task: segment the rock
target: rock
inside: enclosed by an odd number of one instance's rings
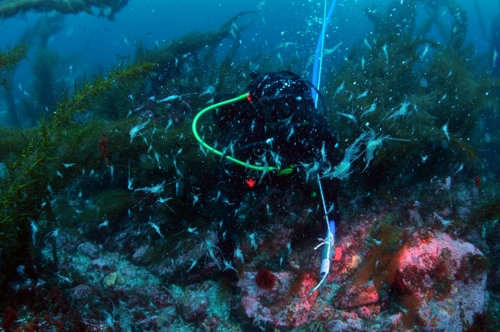
[[[445,233],[422,230],[413,234],[410,241],[401,248],[394,258],[389,268],[391,275],[388,282],[400,293],[399,305],[405,313],[409,317],[419,324],[422,331],[461,331],[466,329],[466,324],[473,325],[475,314],[483,311],[485,296],[486,272],[486,262],[482,253],[470,243],[453,239]]]
[[[116,270],[116,266],[114,262],[107,257],[103,257],[94,260],[91,262],[91,266],[95,269],[99,271],[107,272],[114,271]]]
[[[215,315],[207,315],[199,325],[200,330],[204,332],[207,331],[205,332],[217,331],[221,323],[220,318]]]
[[[92,288],[87,285],[82,285],[75,286],[71,291],[71,296],[72,300],[86,302],[93,294],[94,293]]]
[[[162,261],[152,268],[158,275],[161,275],[164,280],[170,283],[175,283],[184,284],[189,283],[194,284],[202,282],[209,279],[215,279],[219,274],[220,264],[220,255],[216,245],[218,238],[217,232],[211,231],[206,233],[204,237],[198,236],[193,238],[186,250],[180,250],[181,254],[177,255],[173,260],[171,256],[165,255]]]
[[[161,311],[161,315],[146,315],[147,311],[136,312],[134,316],[134,320],[133,325],[137,331],[167,331],[172,330],[168,328],[170,327],[175,320],[178,320],[178,316],[173,307]]]
[[[89,242],[84,242],[78,246],[78,251],[82,253],[84,255],[92,259],[97,259],[100,255],[100,251],[97,246]]]
[[[151,250],[149,245],[144,245],[140,247],[139,247],[134,253],[131,258],[132,262],[143,265],[150,263],[150,252]]]
[[[133,289],[132,294],[133,295],[121,300],[126,302],[127,307],[131,308],[138,307],[145,302],[144,298],[139,297],[135,294],[142,294],[150,301],[149,305],[154,306],[159,309],[162,309],[175,306],[174,302],[168,291],[158,285],[146,284],[148,285],[142,285]]]
[[[255,324],[266,323],[276,328],[294,329],[308,322],[308,317],[312,311],[317,298],[317,291],[310,295],[309,292],[317,283],[312,274],[302,273],[297,276],[289,272],[285,272],[275,273],[276,279],[276,283],[272,289],[265,289],[258,286],[255,280],[257,272],[245,272],[236,285],[242,289],[240,304],[243,310],[243,314]]]
[[[190,292],[185,295],[178,303],[178,309],[179,313],[183,319],[189,322],[196,322],[200,320],[206,314],[208,307],[208,297],[202,292]]]
[[[373,282],[360,285],[353,285],[344,292],[340,292],[334,299],[334,305],[336,308],[343,309],[354,308],[371,304],[378,302],[379,299],[378,292],[373,283]]]

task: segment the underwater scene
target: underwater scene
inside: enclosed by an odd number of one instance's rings
[[[285,0],[211,1],[189,0],[0,0],[0,331],[500,331],[500,0]]]

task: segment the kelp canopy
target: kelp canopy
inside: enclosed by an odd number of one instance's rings
[[[0,0],[0,18],[9,18],[21,13],[32,12],[40,13],[54,11],[64,14],[77,14],[83,12],[94,15],[93,7],[99,9],[98,15],[106,17],[111,20],[114,20],[114,15],[128,4],[128,0],[54,0],[50,1],[40,0]]]

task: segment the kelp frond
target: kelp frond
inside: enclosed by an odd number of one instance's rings
[[[4,0],[0,2],[0,18],[5,18],[12,17],[20,13],[31,12],[46,12],[55,11],[64,14],[77,14],[83,12],[91,15],[95,14],[92,9],[94,7],[100,9],[99,16],[104,16],[111,20],[114,20],[114,14],[120,10],[128,4],[128,0],[106,0],[102,1],[96,0],[55,0],[51,1],[35,0]]]
[[[31,225],[32,220],[37,220],[54,195],[73,178],[70,176],[61,177],[57,175],[57,169],[60,163],[59,151],[64,139],[64,135],[74,116],[80,113],[92,110],[93,104],[107,91],[116,86],[123,87],[135,80],[139,79],[154,66],[149,63],[136,63],[129,66],[119,66],[89,81],[85,80],[83,86],[57,104],[56,110],[52,116],[41,119],[39,127],[23,133],[27,143],[23,148],[19,148],[18,152],[11,161],[6,163],[7,169],[0,183],[0,255],[9,255],[10,263],[5,268],[9,270],[15,267],[18,259],[22,259],[22,252],[29,248]],[[56,225],[46,225],[51,228]]]
[[[0,86],[7,88],[9,82],[8,78],[8,74],[15,69],[19,62],[26,57],[28,51],[28,47],[24,44],[20,44],[8,51],[0,53]]]
[[[92,110],[92,106],[99,97],[106,91],[110,91],[112,87],[121,86],[125,86],[135,80],[139,80],[143,74],[152,70],[155,65],[151,63],[135,63],[127,67],[120,66],[110,71],[108,71],[106,75],[102,74],[95,78],[90,83],[84,78],[81,90],[75,84],[75,91],[73,97],[65,98],[56,106],[57,111],[51,119],[51,123],[54,128],[65,124],[69,124],[71,117],[80,113]]]

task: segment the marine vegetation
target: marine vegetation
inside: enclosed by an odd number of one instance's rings
[[[102,16],[114,21],[115,14],[128,4],[128,0],[105,0],[101,1],[97,0],[59,0],[53,1],[29,0],[0,0],[0,18],[6,18],[14,16],[18,14],[32,11],[35,12],[46,12],[55,11],[64,14],[77,14],[83,12],[94,16],[93,7],[99,9],[98,16]]]
[[[474,170],[478,166],[477,141],[472,138],[478,125],[499,103],[493,91],[500,87],[500,82],[490,77],[483,71],[484,61],[473,58],[473,46],[466,42],[467,14],[451,1],[441,1],[428,9],[426,15],[418,12],[419,0],[390,3],[385,15],[379,7],[369,7],[365,12],[374,24],[374,33],[359,41],[349,52],[347,59],[328,81],[326,89],[326,100],[333,101],[330,108],[342,110],[330,115],[332,124],[346,123],[337,127],[340,137],[357,137],[360,131],[372,134],[366,141],[365,160],[358,158],[359,168],[363,170],[355,182],[368,188],[378,187],[382,184],[397,186],[400,181],[424,180],[429,175],[445,174],[452,167],[463,164],[466,170]],[[447,26],[434,18],[443,13],[443,7],[453,22]],[[437,37],[429,32],[436,25],[443,34]],[[399,177],[403,172],[412,176]]]
[[[77,228],[85,221],[84,232],[93,232],[102,228],[114,229],[119,219],[132,203],[153,201],[161,212],[178,218],[174,211],[185,205],[195,205],[201,189],[206,196],[205,181],[210,177],[213,161],[199,162],[206,152],[199,150],[184,119],[192,113],[192,107],[179,89],[180,75],[174,71],[167,74],[161,68],[175,68],[176,57],[182,58],[185,68],[189,62],[196,61],[196,55],[206,43],[219,44],[221,39],[230,36],[231,29],[237,29],[233,22],[244,13],[235,16],[218,30],[204,34],[191,34],[180,38],[158,53],[138,49],[137,61],[129,65],[121,64],[109,71],[89,80],[85,78],[71,90],[63,84],[49,90],[60,90],[64,98],[58,101],[52,93],[44,93],[48,82],[55,82],[53,70],[57,53],[40,48],[34,67],[35,74],[35,102],[25,99],[25,105],[38,104],[55,111],[49,113],[43,112],[38,127],[24,129],[0,128],[5,138],[0,145],[0,154],[7,166],[0,187],[1,209],[0,240],[2,257],[13,257],[2,265],[2,286],[6,285],[17,264],[29,261],[34,265],[47,235],[61,227]],[[58,195],[70,188],[96,201],[98,209],[81,206],[80,215],[67,214],[67,204],[73,204]],[[187,93],[192,96],[191,102],[204,103],[207,96],[195,97],[201,86]],[[178,91],[177,95],[155,101],[155,97],[170,91]],[[178,53],[171,53],[179,47],[193,56],[185,57]],[[173,179],[169,183],[159,181],[152,185],[155,175],[159,178]],[[175,196],[183,199],[170,202],[166,195]],[[190,171],[188,182],[182,180],[186,170]],[[149,143],[149,139],[165,142],[160,145]],[[168,157],[174,160],[169,166],[163,163]],[[158,61],[163,56],[170,56],[167,62]],[[166,129],[166,133],[158,131],[158,124]],[[201,74],[199,82],[209,82]],[[156,60],[154,64],[145,59]],[[187,187],[196,184],[196,189]],[[54,254],[53,263],[58,260]],[[162,81],[157,77],[162,73]],[[141,167],[133,167],[140,162]]]
[[[0,93],[2,93],[5,98],[7,106],[7,115],[5,119],[8,124],[15,125],[19,125],[20,123],[16,109],[15,102],[14,98],[10,89],[10,73],[14,71],[20,61],[26,57],[28,50],[28,46],[25,44],[20,44],[7,51],[3,52],[0,51]]]
[[[24,31],[19,40],[20,43],[27,44],[33,46],[38,42],[38,48],[42,49],[46,48],[50,38],[58,33],[65,27],[64,22],[66,18],[63,14],[57,13],[51,14],[45,14],[40,16],[33,25],[26,26]]]
[[[5,89],[9,87],[9,73],[13,71],[21,60],[25,58],[28,50],[28,46],[24,44],[20,44],[9,50],[0,52],[0,86]]]
[[[215,30],[203,33],[199,32],[192,32],[175,39],[171,40],[160,47],[152,50],[147,50],[142,43],[137,47],[136,56],[137,60],[157,63],[158,65],[154,79],[154,86],[163,86],[169,84],[168,79],[173,78],[180,78],[184,76],[190,77],[206,84],[210,82],[218,82],[214,88],[219,89],[224,88],[230,91],[228,86],[224,86],[227,76],[234,75],[234,68],[230,66],[230,61],[234,60],[237,50],[240,46],[239,40],[241,33],[251,25],[249,24],[238,26],[235,23],[240,17],[257,13],[252,11],[247,11],[236,14]],[[216,56],[217,50],[222,40],[229,38],[234,39],[234,43],[221,64],[216,64],[219,62]],[[176,85],[181,85],[194,84],[188,80],[187,82],[175,81]],[[212,68],[208,72],[203,69],[207,67]],[[242,63],[243,67],[247,63]]]
[[[78,125],[74,119],[80,114],[91,111],[93,107],[103,92],[116,85],[125,86],[132,81],[141,78],[143,74],[150,70],[153,65],[145,63],[135,63],[129,66],[120,66],[89,81],[84,81],[80,90],[76,87],[73,95],[67,97],[58,103],[52,116],[42,117],[39,128],[29,129],[24,131],[17,146],[10,151],[10,158],[7,154],[6,170],[0,185],[0,237],[2,261],[2,286],[7,281],[13,268],[21,261],[26,260],[29,256],[30,240],[35,244],[35,236],[31,237],[30,234],[36,234],[37,226],[33,223],[39,219],[41,214],[45,212],[47,228],[57,228],[56,216],[52,210],[51,201],[74,177],[82,171],[82,165],[77,166],[64,163],[69,156],[65,148],[68,140],[67,136],[71,128]],[[24,147],[19,151],[15,151],[20,145]]]

